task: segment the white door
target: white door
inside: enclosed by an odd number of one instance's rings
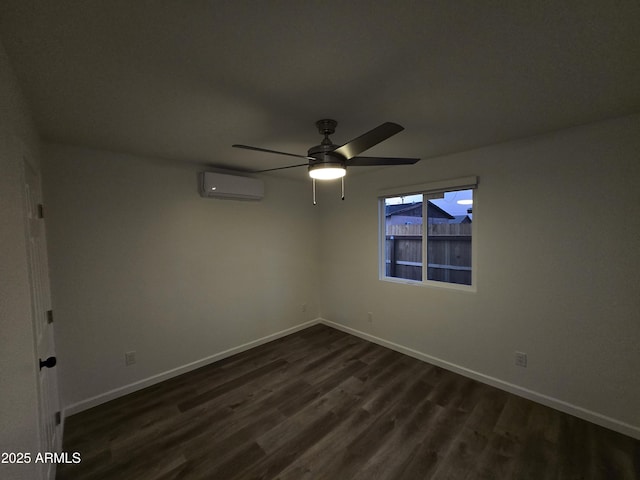
[[[26,159],[24,162],[27,233],[27,242],[29,266],[29,277],[31,290],[33,331],[36,355],[35,361],[38,374],[39,426],[39,452],[56,452],[61,448],[56,415],[59,406],[58,397],[55,353],[52,323],[48,265],[44,224],[42,213],[40,177]],[[41,479],[46,480],[53,479],[56,467],[51,463],[41,463]]]

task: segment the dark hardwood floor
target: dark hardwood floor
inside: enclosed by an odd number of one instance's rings
[[[82,463],[59,465],[57,479],[167,480],[172,479],[319,479],[326,480],[421,479],[593,479],[640,479],[640,441],[633,439],[327,327],[318,325],[67,418],[63,451],[82,453]]]

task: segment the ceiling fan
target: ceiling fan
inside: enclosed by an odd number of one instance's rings
[[[309,149],[306,155],[301,155],[239,144],[234,144],[233,147],[306,159],[305,163],[255,171],[251,173],[260,173],[304,166],[308,166],[309,174],[313,181],[313,200],[315,205],[315,180],[328,180],[342,178],[342,197],[344,201],[344,178],[347,167],[398,165],[414,164],[421,159],[415,158],[364,157],[356,156],[370,148],[405,129],[401,126],[391,122],[386,122],[341,146],[333,144],[329,136],[335,132],[337,121],[330,119],[323,119],[316,122],[319,133],[325,137],[320,144]]]

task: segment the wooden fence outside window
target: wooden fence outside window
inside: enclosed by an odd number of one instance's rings
[[[471,285],[471,257],[472,223],[461,223],[459,224],[431,224],[427,226],[427,276],[429,280],[441,281],[451,283]],[[387,225],[386,232],[385,258],[386,262],[386,276],[422,281],[422,225],[418,224],[408,225]]]

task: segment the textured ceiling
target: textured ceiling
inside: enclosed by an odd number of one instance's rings
[[[42,137],[47,140],[238,169],[273,168],[299,162],[286,157],[232,149],[233,142],[302,154],[321,141],[313,122],[324,117],[339,120],[333,143],[341,144],[386,121],[398,122],[407,129],[365,154],[426,158],[640,111],[640,4],[637,0],[467,1],[241,1],[3,0],[0,6],[0,36],[29,103]],[[303,179],[307,172],[302,168],[281,172]]]

